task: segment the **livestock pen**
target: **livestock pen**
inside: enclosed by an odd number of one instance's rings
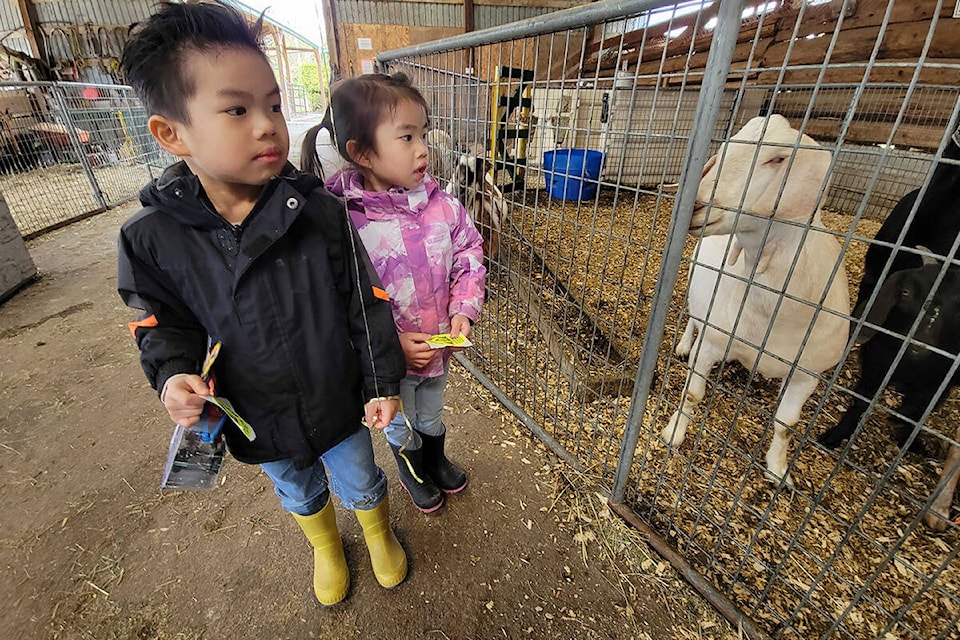
[[[787,365],[786,378],[813,375],[818,383],[795,424],[773,418],[785,395],[778,380],[763,378],[758,364],[721,363],[707,375],[706,393],[683,443],[667,447],[660,435],[689,392],[687,359],[674,353],[687,321],[687,279],[703,231],[687,233],[705,195],[700,182],[709,157],[754,118],[783,114],[795,131],[808,135],[785,144],[787,171],[796,170],[802,150],[826,150],[829,180],[811,181],[809,194],[817,203],[798,224],[803,236],[827,232],[836,243],[842,259],[825,264],[830,279],[846,280],[853,304],[867,251],[886,216],[906,193],[927,187],[958,126],[960,107],[960,24],[951,7],[939,1],[866,0],[745,3],[741,0],[682,2],[606,1],[377,56],[382,70],[408,72],[431,104],[431,125],[448,133],[455,152],[486,157],[508,204],[496,253],[489,256],[488,299],[467,363],[493,392],[565,460],[602,478],[614,509],[649,534],[652,543],[752,638],[960,638],[960,532],[954,508],[931,529],[923,521],[947,477],[943,456],[957,444],[955,402],[927,403],[919,419],[908,418],[907,443],[923,442],[926,456],[897,445],[890,421],[903,417],[887,376],[854,437],[837,449],[820,446],[816,439],[837,423],[852,401],[863,321],[826,306],[822,297],[798,298],[781,292],[768,314],[791,305],[854,322],[837,364],[818,371],[772,353],[771,328],[756,347]],[[767,479],[764,454],[778,425],[791,439],[784,474]],[[774,258],[789,267],[788,280],[806,275],[793,270],[800,260],[782,252]],[[814,328],[800,334],[800,354],[812,348]],[[775,294],[757,284],[758,263],[742,285]],[[752,216],[747,189],[734,214]],[[748,302],[712,297],[710,309]],[[728,330],[727,355],[743,336]],[[956,241],[939,259],[955,263]],[[947,353],[950,375],[957,370],[957,353]],[[747,183],[761,168],[749,166]],[[731,266],[740,253],[728,248]]]
[[[0,188],[22,235],[27,238],[99,212],[135,197],[144,184],[156,177],[174,159],[157,145],[146,127],[147,114],[130,87],[88,83],[0,81]]]

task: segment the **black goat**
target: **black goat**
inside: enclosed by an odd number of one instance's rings
[[[40,137],[33,132],[16,132],[11,140],[8,136],[0,141],[0,173],[16,173],[44,167],[44,152],[48,150]]]
[[[889,385],[902,393],[895,436],[900,446],[904,446],[927,407],[932,403],[938,408],[953,387],[960,384],[960,374],[954,373],[942,393],[938,393],[960,349],[960,268],[951,265],[931,297],[930,293],[942,266],[914,251],[895,251],[888,275],[880,287],[865,320],[898,335],[893,335],[864,326],[859,335],[861,376],[854,388],[854,401],[837,425],[820,436],[819,443],[832,449],[854,433],[872,397],[876,394],[904,344],[905,337],[919,316],[915,335],[890,375]],[[925,253],[948,257],[960,231],[960,165],[942,161],[936,167],[923,199],[917,204],[920,189],[910,192],[898,202],[874,238],[878,241],[895,245],[912,209],[917,205],[917,211],[902,240],[901,247],[916,247]],[[960,471],[960,446],[952,445],[929,510],[925,515],[925,524],[936,530],[945,530]],[[878,284],[883,268],[895,250],[891,247],[874,243],[867,250],[864,270],[853,315],[859,319]],[[956,131],[944,150],[943,160],[960,161],[960,131]],[[910,450],[923,451],[922,442],[915,437]],[[951,355],[937,354],[930,346]],[[960,440],[959,427],[954,440]]]
[[[933,347],[951,354],[960,353],[960,268],[949,268],[928,306],[924,305],[941,267],[935,263],[918,268],[898,271],[887,278],[865,320],[899,335],[872,330],[865,325],[859,338],[865,340],[860,349],[861,377],[855,386],[853,403],[838,424],[820,436],[820,443],[832,449],[852,435],[871,398],[876,393],[900,350],[908,333],[919,315],[921,320],[911,342],[906,348],[890,378],[890,385],[902,393],[902,401],[897,411],[910,421],[898,418],[897,441],[903,447],[913,429],[913,423],[918,421],[931,401],[941,405],[950,387],[960,384],[960,375],[954,375],[942,396],[937,393],[954,360],[929,349]],[[921,450],[918,441],[913,441],[912,450]]]
[[[960,230],[960,165],[941,162],[936,167],[933,177],[902,242],[903,247],[925,246],[934,255],[947,256]],[[893,249],[879,244],[871,244],[866,254],[863,274],[852,316],[860,318],[873,290],[877,287],[881,273]],[[921,189],[916,189],[903,197],[893,209],[875,236],[875,240],[890,244],[895,244],[918,197]],[[900,270],[921,267],[923,262],[918,254],[902,251],[897,251],[888,274],[892,274]],[[960,162],[960,131],[956,131],[946,147],[941,158]]]
[[[940,264],[928,264],[920,268],[897,271],[885,280],[865,320],[900,335],[892,335],[864,327],[860,336],[866,340],[860,348],[861,377],[855,386],[853,403],[837,425],[820,436],[819,441],[825,446],[833,448],[852,435],[883,379],[891,369],[909,331],[919,315],[920,320],[913,337],[891,375],[889,384],[903,395],[898,411],[896,437],[900,447],[904,445],[930,403],[939,407],[948,395],[951,388],[960,384],[960,370],[954,373],[941,394],[940,388],[960,350],[960,268],[949,267],[928,305],[924,305],[941,270]],[[925,515],[925,523],[934,530],[942,530],[946,528],[960,469],[960,447],[952,445],[941,475],[939,492],[935,491],[931,508]],[[910,450],[923,451],[919,439],[915,439]],[[934,347],[950,355],[933,352],[929,347]],[[954,438],[960,441],[960,428]]]

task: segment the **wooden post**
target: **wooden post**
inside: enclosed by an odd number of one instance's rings
[[[475,29],[475,19],[474,0],[464,0],[464,32],[469,33]],[[475,48],[471,47],[468,56],[468,63],[470,68],[475,70]]]
[[[340,68],[340,47],[337,29],[337,20],[334,6],[335,0],[321,0],[321,10],[324,16],[327,49],[328,47],[329,62],[332,74],[331,81],[332,82],[343,77],[344,70]]]
[[[32,0],[18,0],[18,5],[22,20],[25,33],[27,39],[31,50],[30,55],[45,62],[47,61],[46,54],[42,39],[38,39],[36,34],[35,25],[38,21],[36,9]]]

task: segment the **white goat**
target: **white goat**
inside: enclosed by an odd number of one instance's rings
[[[786,464],[789,430],[800,418],[802,406],[817,386],[817,374],[838,363],[847,342],[849,305],[846,276],[842,263],[831,281],[831,274],[840,256],[839,242],[823,228],[817,198],[826,180],[831,157],[829,150],[817,150],[815,141],[793,129],[783,116],[773,114],[769,119],[753,118],[707,162],[701,182],[689,234],[701,236],[691,266],[688,300],[690,318],[676,352],[689,357],[690,371],[682,404],[660,436],[669,445],[681,444],[691,419],[690,413],[704,397],[707,376],[713,366],[724,359],[737,361],[767,377],[783,379],[782,398],[776,410],[774,436],[766,457],[768,478],[793,486]],[[791,163],[798,137],[801,145]],[[816,313],[821,299],[824,308]]]

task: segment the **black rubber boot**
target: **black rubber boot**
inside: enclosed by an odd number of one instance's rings
[[[425,470],[439,489],[446,493],[457,493],[463,490],[467,484],[467,477],[463,469],[448,459],[445,455],[445,433],[438,436],[431,436],[418,432],[422,440],[422,446],[423,466]]]
[[[444,499],[443,494],[424,469],[422,455],[424,449],[404,450],[401,454],[400,447],[391,444],[391,448],[397,461],[399,481],[410,496],[416,508],[425,513],[429,513],[438,509],[443,505]]]

